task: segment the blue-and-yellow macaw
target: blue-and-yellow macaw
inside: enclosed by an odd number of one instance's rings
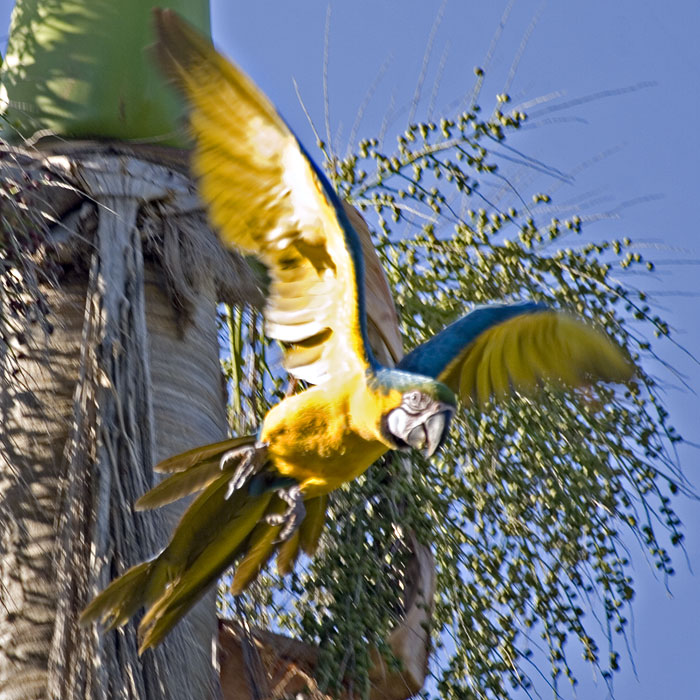
[[[267,334],[282,344],[286,370],[314,386],[280,401],[267,414],[257,437],[236,438],[197,448],[162,462],[155,470],[172,474],[135,503],[138,509],[152,508],[200,492],[181,518],[166,548],[157,557],[131,568],[99,594],[82,613],[83,622],[99,618],[111,628],[125,623],[142,605],[149,607],[139,626],[141,650],[156,645],[228,567],[237,562],[231,592],[240,593],[276,551],[279,572],[289,572],[300,550],[313,555],[322,529],[328,493],[359,475],[388,450],[418,449],[430,458],[444,439],[459,396],[465,408],[474,408],[547,379],[577,386],[597,379],[617,381],[628,379],[632,370],[619,349],[600,333],[569,316],[531,302],[476,309],[409,353],[392,369],[379,365],[368,344],[363,279],[363,256],[358,236],[332,187],[259,88],[171,10],[155,11],[158,59],[191,104],[190,124],[195,144],[192,166],[211,220],[227,247],[257,256],[269,270],[271,282],[265,313]]]

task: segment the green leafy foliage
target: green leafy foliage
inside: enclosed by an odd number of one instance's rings
[[[72,138],[113,138],[142,141],[152,139],[158,142],[182,147],[188,144],[179,127],[185,104],[167,85],[154,61],[144,59],[146,49],[153,41],[150,12],[159,2],[139,0],[124,0],[118,7],[102,4],[97,12],[93,0],[74,0],[68,3],[51,0],[15,0],[4,63],[0,68],[3,102],[0,108],[0,131],[4,139],[18,144],[28,137],[54,136]],[[210,13],[208,0],[172,0],[167,4],[206,34],[210,33]],[[76,51],[76,41],[80,42],[80,50]]]
[[[356,153],[341,161],[328,157],[329,173],[340,193],[358,207],[376,213],[376,246],[392,286],[408,350],[475,305],[504,300],[533,299],[572,311],[600,327],[626,349],[638,368],[631,384],[565,392],[544,386],[533,396],[516,396],[481,413],[458,413],[448,443],[431,463],[413,455],[410,470],[393,456],[379,462],[362,477],[333,494],[321,551],[285,582],[268,573],[245,602],[258,619],[320,645],[319,684],[333,695],[345,679],[355,697],[367,697],[371,647],[392,658],[384,641],[401,615],[410,533],[434,550],[438,579],[433,631],[436,648],[432,687],[439,698],[509,698],[512,688],[530,688],[532,674],[544,673],[556,694],[564,681],[576,685],[571,659],[580,654],[608,680],[619,667],[620,648],[624,649],[634,587],[627,544],[635,540],[664,578],[674,573],[668,548],[682,543],[683,535],[671,501],[674,494],[690,491],[680,471],[675,448],[680,439],[669,422],[657,381],[645,369],[656,354],[657,338],[669,336],[669,327],[653,310],[646,294],[626,282],[625,272],[653,270],[626,239],[593,243],[582,234],[582,219],[548,217],[549,196],[537,193],[527,202],[500,172],[495,153],[527,119],[521,111],[504,112],[509,96],[501,95],[493,115],[482,119],[478,105],[455,118],[410,125],[391,151],[376,139],[361,140]],[[246,381],[267,401],[275,379],[263,381],[261,374]],[[488,178],[503,187],[498,204],[481,193]],[[238,344],[241,368],[263,347],[258,339],[254,348]]]

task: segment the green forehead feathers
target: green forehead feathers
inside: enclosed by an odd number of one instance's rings
[[[418,390],[436,400],[455,406],[456,402],[455,395],[448,386],[432,378],[421,375],[394,369],[383,368],[375,373],[377,388],[395,389],[403,393],[413,390]]]

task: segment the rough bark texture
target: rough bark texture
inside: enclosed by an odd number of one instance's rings
[[[34,167],[37,181],[49,178],[72,196],[51,199],[41,186],[32,203],[57,220],[50,234],[59,245],[56,254],[65,271],[58,288],[44,290],[52,307],[55,331],[49,338],[38,332],[18,335],[19,355],[3,348],[6,358],[16,358],[16,373],[2,373],[2,457],[0,463],[0,693],[3,698],[211,698],[219,694],[215,655],[216,623],[213,593],[196,608],[161,647],[138,658],[134,624],[106,635],[76,626],[77,615],[92,594],[124,569],[161,549],[178,512],[133,514],[132,500],[152,485],[152,463],[189,446],[219,439],[225,434],[225,411],[216,337],[216,298],[224,286],[219,281],[237,277],[241,299],[259,298],[245,267],[226,256],[207,227],[190,182],[180,174],[128,156],[98,153],[44,159],[23,154],[22,167]],[[150,256],[169,262],[152,264]]]
[[[74,280],[65,280],[60,294],[48,294],[55,314],[62,319],[45,347],[42,338],[29,337],[14,386],[3,385],[0,389],[2,397],[2,445],[0,461],[0,580],[2,603],[0,607],[0,696],[9,700],[27,700],[46,697],[48,660],[56,612],[57,596],[53,557],[56,547],[54,520],[57,514],[62,456],[68,435],[69,418],[72,413],[72,397],[78,372],[84,286]]]

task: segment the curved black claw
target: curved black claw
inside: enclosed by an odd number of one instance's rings
[[[299,484],[288,488],[280,489],[276,491],[277,495],[288,504],[288,508],[284,513],[267,515],[264,520],[269,524],[275,526],[282,526],[278,536],[277,542],[284,542],[291,536],[303,520],[306,514],[306,509],[304,505],[304,499]]]
[[[246,484],[250,477],[259,472],[266,463],[268,443],[257,442],[253,445],[247,445],[236,448],[225,453],[220,460],[220,469],[222,470],[226,468],[230,462],[237,461],[238,465],[233,473],[226,492],[225,498],[229,499],[233,493]]]

